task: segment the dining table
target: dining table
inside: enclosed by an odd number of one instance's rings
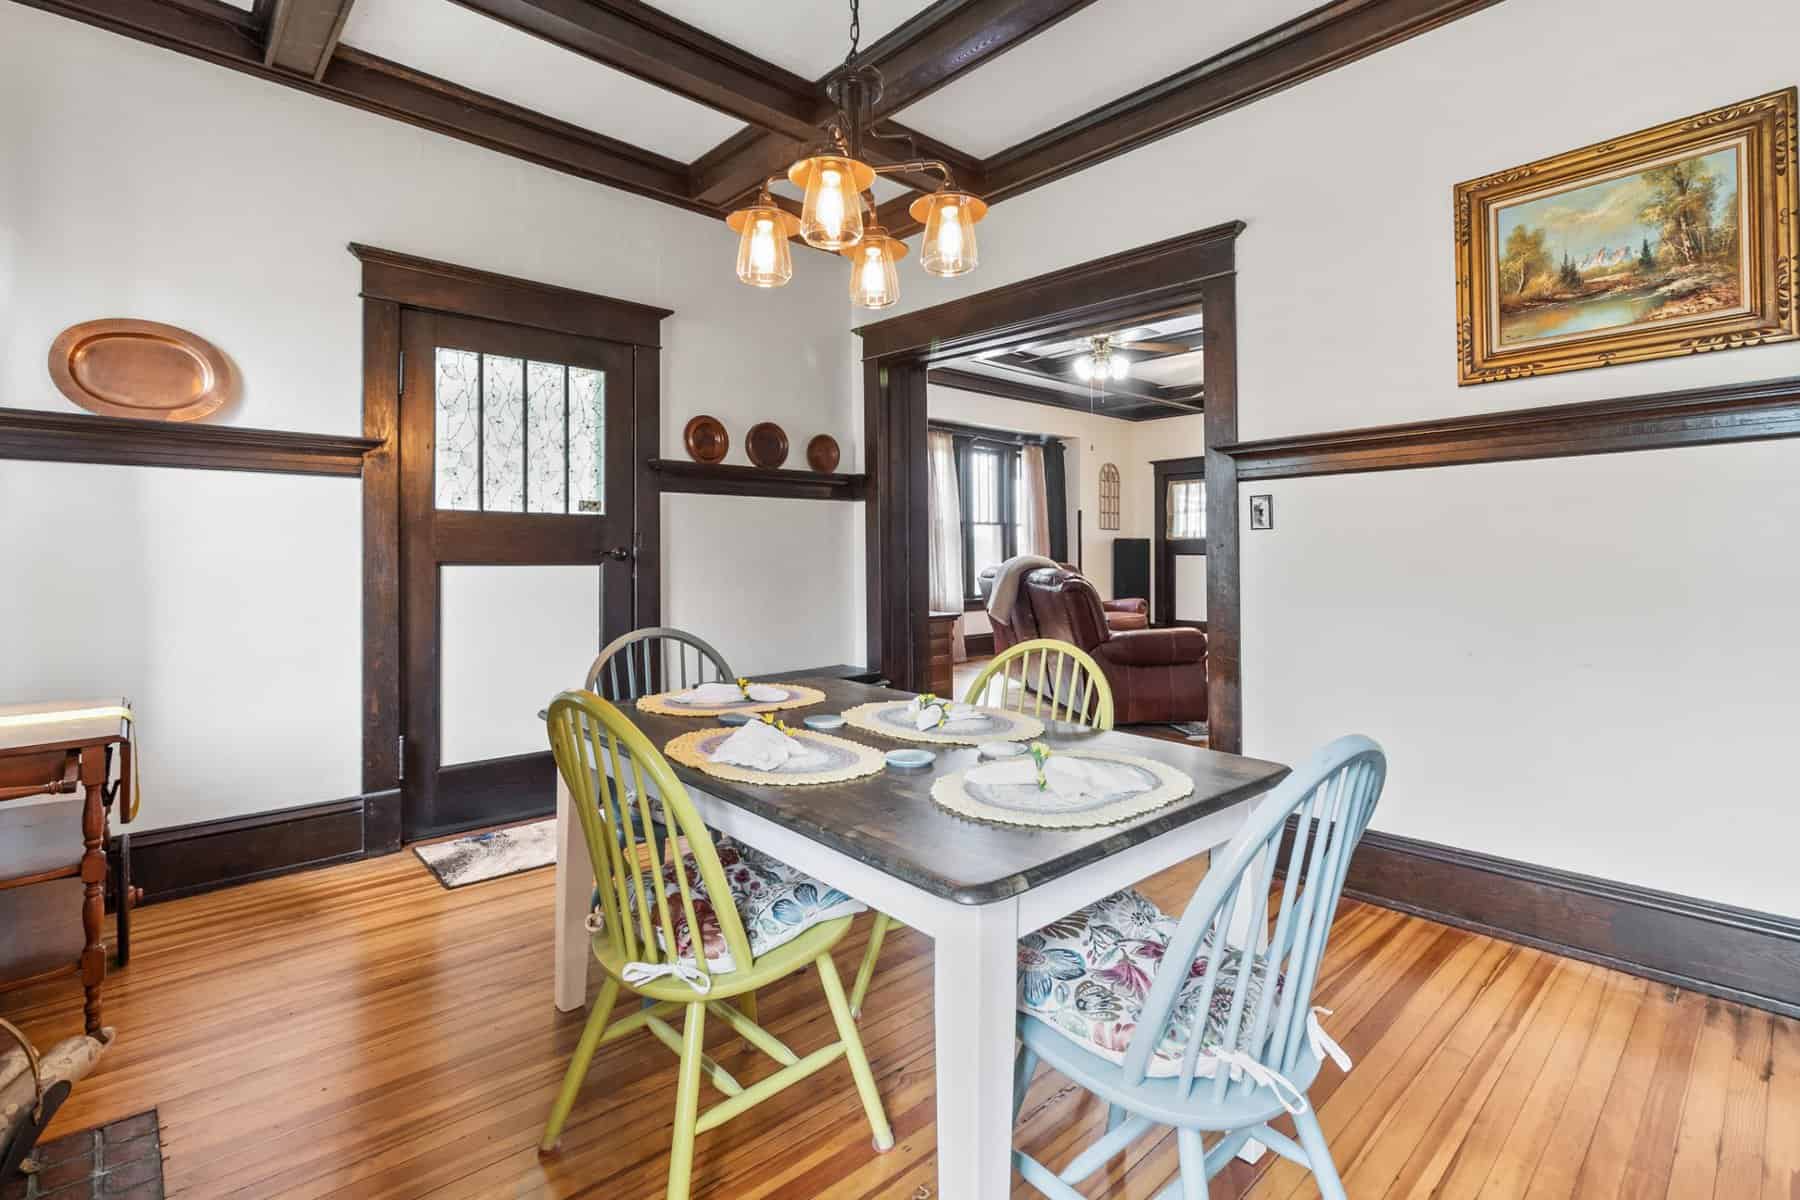
[[[791,787],[734,782],[670,761],[705,823],[830,885],[933,939],[938,1190],[944,1200],[989,1200],[1011,1194],[1012,1091],[1018,938],[1097,900],[1228,842],[1245,822],[1252,802],[1288,774],[1280,764],[1123,731],[1101,731],[1045,720],[1042,740],[1053,750],[1111,752],[1161,761],[1193,780],[1192,793],[1146,815],[1099,827],[1050,829],[972,820],[940,807],[930,796],[935,781],[980,762],[976,747],[932,745],[937,758],[928,768],[887,770],[846,782]],[[586,1004],[592,955],[585,926],[595,882],[567,789],[558,777],[555,1005],[565,1012]],[[822,691],[823,702],[778,713],[796,727],[808,714],[837,713],[867,702],[911,699],[908,692],[838,678],[781,678]],[[716,718],[664,716],[628,704],[623,710],[659,748],[691,730],[717,726]],[[845,725],[835,735],[885,751],[918,746]]]

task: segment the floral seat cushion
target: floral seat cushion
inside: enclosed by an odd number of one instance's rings
[[[1130,888],[1107,897],[1020,939],[1018,1010],[1037,1018],[1084,1049],[1115,1063],[1122,1063],[1154,979],[1179,923],[1141,894]],[[1203,990],[1203,978],[1212,950],[1210,943],[1202,947],[1179,994],[1173,1017],[1150,1062],[1150,1077],[1177,1076]],[[1235,995],[1243,952],[1227,949],[1206,1017],[1198,1074],[1210,1075],[1213,1065],[1203,1056],[1219,1048]],[[1260,999],[1268,966],[1260,957],[1251,969],[1245,1013],[1252,1013]],[[1248,1050],[1251,1022],[1247,1015],[1237,1049]]]
[[[760,958],[820,923],[865,911],[866,905],[782,862],[730,838],[720,836],[715,848],[754,958]],[[695,916],[702,928],[702,943],[709,973],[730,971],[736,966],[719,924],[715,908],[691,853],[684,856]],[[673,863],[663,867],[662,884],[675,930],[678,954],[685,962],[693,962],[693,941]]]

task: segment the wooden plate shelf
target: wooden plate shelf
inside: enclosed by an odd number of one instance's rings
[[[658,475],[663,493],[676,493],[832,500],[856,500],[864,498],[867,476],[862,474],[825,473],[806,470],[769,469],[733,464],[708,464],[670,459],[651,459],[647,466]]]

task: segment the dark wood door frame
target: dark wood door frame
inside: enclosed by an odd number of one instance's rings
[[[1204,628],[1205,622],[1183,621],[1177,618],[1175,606],[1174,560],[1177,555],[1207,555],[1206,538],[1172,539],[1167,538],[1168,518],[1167,503],[1168,485],[1175,480],[1203,479],[1205,474],[1204,455],[1164,460],[1153,460],[1153,559],[1156,574],[1153,583],[1152,622],[1158,626],[1189,625]]]
[[[926,449],[926,383],[931,365],[982,351],[1111,322],[1125,323],[1200,305],[1205,315],[1205,434],[1208,447],[1233,443],[1237,438],[1235,242],[1245,225],[1231,222],[860,327],[864,360],[865,458],[868,470],[866,548],[868,659],[899,687],[922,688],[928,669],[927,608],[929,545]],[[1209,711],[1212,747],[1233,752],[1241,750],[1236,465],[1208,450],[1206,469],[1208,541]]]
[[[404,728],[402,696],[402,576],[400,465],[401,318],[404,309],[482,318],[541,330],[606,340],[630,346],[632,369],[632,501],[637,541],[631,595],[637,623],[660,623],[660,483],[648,464],[660,455],[660,324],[672,311],[361,245],[348,247],[362,264],[361,294],[364,302],[364,437],[380,444],[366,455],[363,476],[363,790],[365,801],[365,850],[373,854],[398,849],[402,841],[400,738]]]

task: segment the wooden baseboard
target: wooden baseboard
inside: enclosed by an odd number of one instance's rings
[[[1344,892],[1351,897],[1658,981],[1800,1018],[1800,919],[1768,914],[1383,833],[1369,831],[1353,856]]]
[[[348,861],[398,848],[398,791],[391,791],[281,810],[131,833],[131,881],[143,890],[142,904],[181,897],[305,869]],[[385,841],[390,826],[394,844]]]
[[[968,657],[974,658],[991,656],[995,653],[994,636],[991,632],[965,635],[965,650]]]

